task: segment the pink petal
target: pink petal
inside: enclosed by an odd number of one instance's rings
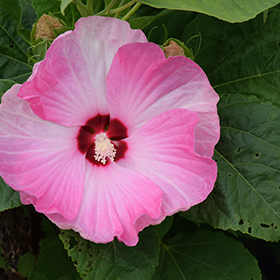
[[[107,98],[108,106],[111,118],[117,118],[127,126],[129,135],[133,134],[141,126],[153,117],[173,108],[184,108],[196,112],[199,116],[199,122],[196,128],[195,135],[195,149],[197,153],[210,157],[213,155],[213,149],[219,138],[219,121],[216,106],[219,98],[217,94],[210,85],[206,76],[200,67],[188,58],[180,56],[166,59],[160,47],[152,43],[135,43],[121,47],[115,56],[107,78]]]
[[[127,22],[124,22],[114,18],[106,18],[93,16],[78,20],[75,31],[69,31],[58,37],[53,43],[47,52],[45,60],[37,64],[33,74],[28,81],[21,88],[19,92],[19,96],[31,103],[31,107],[34,112],[43,119],[52,121],[67,126],[80,125],[84,125],[86,121],[98,113],[103,114],[108,114],[105,95],[106,89],[106,77],[113,59],[119,47],[125,44],[133,42],[146,42],[145,35],[139,30],[132,30]]]
[[[30,104],[16,96],[21,85],[15,85],[3,95],[0,113],[0,132],[1,136],[0,155],[0,174],[8,185],[14,189],[20,191],[23,204],[33,203],[37,211],[45,213],[58,213],[62,215],[67,219],[73,219],[76,215],[79,208],[82,196],[85,170],[84,158],[78,150],[76,137],[78,133],[78,127],[72,128],[65,127],[46,121],[41,120],[30,108]]]
[[[126,140],[129,147],[124,159],[119,160],[118,163],[124,167],[133,169],[144,175],[160,187],[163,192],[161,211],[161,216],[156,219],[141,217],[137,222],[137,228],[140,230],[150,224],[156,224],[161,222],[167,215],[171,215],[179,211],[185,211],[194,205],[203,201],[212,190],[216,179],[217,171],[216,163],[211,159],[199,156],[194,151],[194,131],[198,121],[198,117],[196,113],[183,109],[174,109],[155,117],[143,126],[136,132]]]
[[[157,219],[160,213],[162,191],[151,181],[138,172],[120,166],[114,162],[104,167],[92,166],[91,163],[87,163],[86,169],[87,169],[86,175],[85,188],[80,210],[76,218],[72,221],[67,221],[59,215],[48,215],[50,219],[54,222],[61,228],[67,229],[71,228],[78,232],[85,238],[97,243],[106,243],[112,241],[115,236],[129,246],[133,246],[137,244],[138,240],[138,230],[135,228],[136,220],[143,216],[147,216],[153,219]]]

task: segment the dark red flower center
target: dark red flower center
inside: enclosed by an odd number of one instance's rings
[[[110,115],[101,115],[99,114],[94,117],[88,120],[85,125],[80,128],[77,138],[78,148],[81,153],[86,155],[86,159],[92,163],[93,165],[102,166],[109,164],[111,161],[110,156],[105,158],[103,161],[98,150],[102,151],[102,147],[104,146],[108,148],[109,153],[113,155],[112,157],[114,161],[118,161],[119,159],[124,158],[124,155],[128,147],[127,146],[126,142],[121,140],[129,136],[127,134],[127,129],[122,122],[117,119],[110,120]],[[104,138],[104,143],[100,142]],[[96,143],[99,145],[96,148]],[[111,149],[110,142],[112,147]],[[106,155],[106,149],[105,152]]]

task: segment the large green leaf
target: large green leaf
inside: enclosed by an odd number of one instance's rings
[[[31,5],[31,0],[20,0],[20,3],[22,7],[22,24],[24,28],[28,29],[32,29],[32,25],[34,24],[36,16],[35,12],[32,6]]]
[[[12,80],[6,79],[0,79],[0,104],[1,102],[1,98],[4,93],[16,83]]]
[[[221,97],[218,107],[221,125],[221,138],[216,148],[214,157],[218,165],[218,177],[215,188],[206,201],[187,212],[185,216],[193,220],[208,223],[217,228],[237,230],[270,241],[278,241],[280,236],[280,110],[280,50],[279,46],[280,38],[280,11],[276,10],[269,14],[265,24],[261,16],[242,24],[230,24],[205,16],[199,16],[188,25],[183,37],[188,38],[199,32],[202,37],[202,43],[200,51],[197,57],[197,61],[205,70],[212,84]]]
[[[71,4],[64,8],[64,17],[61,13],[61,9],[60,8],[61,2],[56,0],[47,0],[49,1],[41,0],[32,0],[32,5],[35,10],[36,14],[39,19],[43,14],[47,14],[48,15],[50,13],[60,18],[69,26],[73,28],[75,23],[78,19],[80,16],[80,14],[77,9],[75,5]],[[72,7],[69,6],[72,5]]]
[[[77,280],[81,279],[74,266],[63,247],[61,240],[59,239],[56,226],[50,222],[47,218],[43,218],[43,229],[46,233],[46,238],[40,241],[40,253],[38,258],[34,266],[29,275],[28,279],[31,280]]]
[[[13,189],[6,185],[2,178],[0,176],[0,211],[3,211],[8,209],[17,207],[21,205],[21,201],[19,195],[19,193],[13,190]]]
[[[166,9],[165,9],[154,15],[150,15],[135,17],[127,21],[130,23],[131,28],[136,29],[142,29],[149,25],[150,24],[157,19],[166,15],[169,14],[173,13],[174,12]]]
[[[143,31],[149,39],[149,41],[162,45],[169,38],[181,38],[186,26],[198,15],[195,13],[180,11],[173,11],[168,14],[162,12],[160,17],[152,21],[152,23],[145,27]]]
[[[41,0],[32,0],[32,5],[35,10],[36,13],[38,18],[39,18],[44,14],[49,14],[49,12],[54,13],[59,12],[60,10],[60,8],[61,2],[60,2],[56,0],[47,0],[49,1]]]
[[[210,280],[208,279],[223,280],[227,279],[236,280],[246,280],[250,279],[261,280],[261,274],[256,260],[240,242],[228,237],[221,232],[214,232],[200,229],[195,231],[182,233],[177,234],[174,238],[167,243],[162,245],[160,263],[153,280],[171,280],[169,279],[184,280],[188,279],[197,280]]]
[[[32,71],[28,65],[28,58],[26,53],[28,46],[24,40],[17,34],[17,30],[21,23],[21,18],[22,8],[18,0],[13,1],[7,0],[1,0],[0,11],[0,75],[0,79],[9,79],[13,80],[17,82],[22,82],[26,80]]]
[[[263,11],[278,4],[280,0],[268,0],[264,1],[254,0],[249,1],[239,0],[179,0],[142,0],[138,2],[140,2],[157,8],[162,8],[193,11],[203,13],[230,22],[241,22],[253,18],[258,14]]]
[[[139,234],[139,243],[134,247],[126,247],[123,243],[116,241],[106,244],[96,244],[83,239],[79,234],[72,231],[62,231],[61,238],[69,255],[76,264],[77,262],[77,269],[82,277],[89,280],[94,279],[114,280],[118,279],[127,280],[150,280],[158,264],[159,254],[159,240],[152,228],[148,228]]]

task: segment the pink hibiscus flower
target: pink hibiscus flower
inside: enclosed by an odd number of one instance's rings
[[[35,65],[32,76],[22,85],[15,85],[3,96],[0,111],[0,174],[8,185],[20,192],[21,199],[24,204],[33,204],[37,211],[41,212],[61,228],[78,230],[82,237],[98,243],[111,242],[115,236],[129,246],[134,246],[138,241],[138,232],[149,225],[159,224],[167,215],[187,210],[192,206],[203,201],[212,190],[216,177],[216,163],[211,159],[214,147],[219,137],[219,123],[216,107],[218,96],[212,88],[200,67],[186,57],[171,57],[166,59],[162,50],[156,45],[148,42],[141,30],[131,30],[128,23],[113,18],[89,17],[78,20],[75,31],[68,31],[55,40],[48,51],[44,60]]]

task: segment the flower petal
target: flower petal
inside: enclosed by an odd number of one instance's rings
[[[185,108],[191,111],[197,112],[199,116],[199,122],[196,128],[195,135],[195,151],[201,155],[209,156],[213,156],[213,149],[219,138],[219,121],[216,106],[219,98],[217,94],[210,85],[206,76],[202,70],[196,63],[185,57],[179,56],[166,59],[160,47],[152,43],[133,43],[120,48],[113,61],[107,79],[107,98],[108,106],[111,118],[117,118],[127,126],[129,136],[145,123],[153,117],[171,109],[178,108]]]
[[[138,231],[135,227],[138,218],[145,216],[155,219],[159,216],[160,212],[162,192],[153,182],[139,173],[130,169],[124,168],[114,162],[104,167],[93,166],[88,162],[86,168],[87,169],[85,186],[85,190],[80,210],[76,218],[72,221],[67,221],[62,217],[58,215],[48,215],[51,220],[57,224],[60,228],[69,229],[71,228],[80,233],[82,237],[98,243],[106,243],[112,241],[115,236],[129,246],[133,246],[137,244],[138,240]]]
[[[78,20],[75,31],[69,31],[58,37],[52,44],[46,54],[45,60],[37,64],[34,73],[26,83],[21,88],[18,96],[30,102],[32,110],[43,119],[52,121],[67,126],[80,125],[84,125],[86,121],[99,113],[104,114],[108,113],[105,94],[106,90],[106,77],[113,59],[119,47],[125,44],[133,42],[146,42],[146,36],[139,30],[132,30],[127,23],[114,18],[106,18],[93,16]]]
[[[199,156],[194,151],[194,131],[198,121],[198,117],[196,113],[183,109],[174,109],[153,118],[130,137],[126,139],[127,144],[129,148],[125,155],[125,158],[118,161],[118,164],[137,171],[148,178],[160,187],[163,192],[161,211],[161,216],[156,219],[147,219],[147,217],[139,218],[137,227],[139,231],[150,224],[156,224],[161,222],[167,215],[171,215],[179,211],[185,211],[194,205],[200,203],[206,198],[213,188],[217,173],[216,163],[212,159]]]
[[[76,138],[79,128],[68,128],[46,121],[41,120],[30,108],[29,103],[21,99],[16,96],[21,85],[15,85],[3,95],[0,107],[0,174],[8,185],[14,189],[20,191],[23,204],[33,203],[37,211],[45,213],[59,213],[67,219],[73,219],[76,215],[79,208],[82,196],[85,172],[84,158],[78,150]]]

